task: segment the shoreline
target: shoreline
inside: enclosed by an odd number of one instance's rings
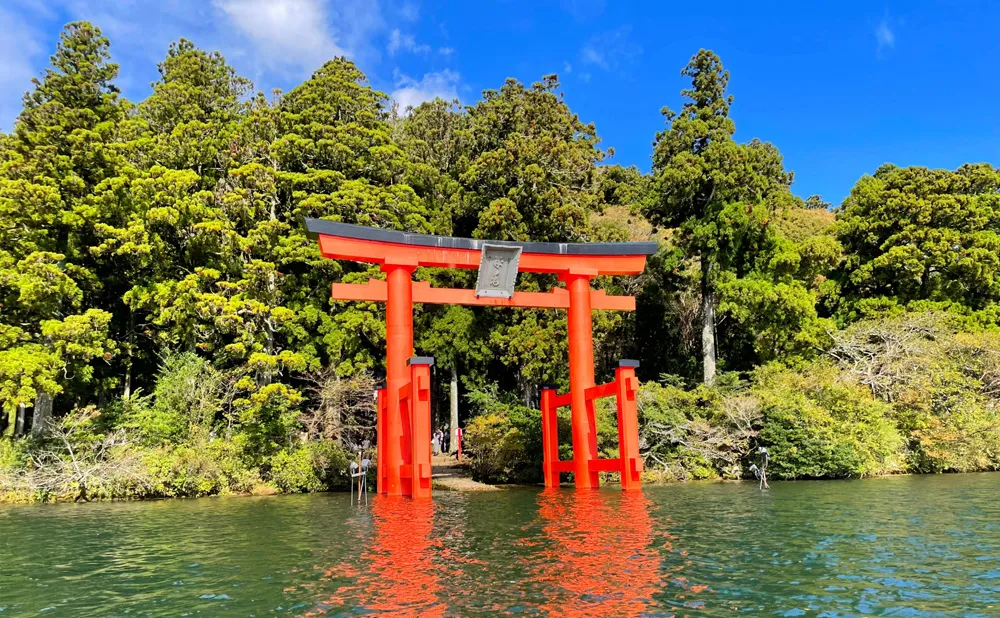
[[[84,499],[72,498],[38,499],[11,497],[15,492],[0,487],[0,505],[69,504],[124,502],[146,502],[219,498],[263,498],[300,495],[349,493],[349,489],[330,489],[317,491],[295,492],[268,491],[235,493],[219,493],[207,495],[165,496],[156,496],[125,498],[106,498]],[[472,493],[495,492],[510,489],[544,489],[543,484],[487,484],[472,480],[471,475],[450,479],[440,476],[441,472],[436,466],[433,489],[443,492]],[[907,477],[942,476],[998,473],[998,470],[978,470],[977,471],[955,472],[917,473],[910,472],[864,477],[780,479],[768,479],[772,483],[787,483],[874,480],[880,480]],[[698,479],[694,480],[644,481],[643,488],[699,484],[756,484],[756,479]],[[602,483],[601,488],[621,486],[616,480]],[[570,483],[565,483],[560,488],[569,490],[574,486]],[[451,467],[460,467],[467,470],[465,465]]]

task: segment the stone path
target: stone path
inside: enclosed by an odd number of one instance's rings
[[[500,488],[475,481],[471,477],[471,473],[465,462],[460,463],[453,457],[437,456],[432,458],[432,488],[438,490],[468,492],[491,491],[499,491]]]

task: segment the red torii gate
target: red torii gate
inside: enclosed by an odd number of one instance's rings
[[[570,393],[560,394],[547,387],[541,393],[545,486],[558,487],[560,472],[573,472],[577,489],[597,487],[599,471],[620,471],[623,490],[640,488],[641,461],[638,442],[635,361],[621,360],[614,382],[594,386],[592,310],[635,310],[635,297],[611,296],[590,288],[590,279],[600,275],[635,275],[642,272],[647,256],[657,251],[657,243],[548,243],[492,241],[408,233],[307,218],[305,224],[310,237],[317,239],[323,257],[379,264],[387,280],[372,279],[366,284],[332,284],[332,299],[386,303],[386,387],[378,391],[377,492],[389,495],[431,496],[430,424],[430,357],[413,357],[413,303],[449,304],[568,309]],[[598,459],[594,400],[610,396],[617,397],[620,458],[605,460]],[[431,288],[428,282],[412,282],[412,271],[419,267],[480,268],[477,290]],[[539,293],[512,291],[518,271],[557,274],[567,287]],[[558,461],[557,408],[571,406],[573,461]]]

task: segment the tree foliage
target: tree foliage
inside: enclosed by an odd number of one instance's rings
[[[837,232],[848,254],[843,274],[845,311],[854,311],[858,301],[877,299],[906,306],[915,301],[938,301],[955,303],[974,310],[982,309],[996,302],[1000,293],[1000,238],[997,227],[1000,210],[1000,171],[987,164],[965,165],[954,171],[884,165],[873,174],[859,180],[839,212]]]
[[[654,240],[661,245],[640,277],[598,277],[596,289],[637,297],[636,313],[594,312],[595,365],[601,382],[623,356],[641,359],[643,446],[651,471],[668,478],[741,477],[759,444],[774,450],[778,476],[854,476],[893,472],[996,468],[992,415],[994,331],[1000,320],[998,300],[1000,172],[985,163],[950,171],[885,166],[860,180],[842,206],[832,210],[820,196],[798,199],[778,148],[759,138],[736,142],[728,75],[715,53],[699,50],[681,73],[691,81],[678,112],[663,108],[666,127],[655,136],[651,173],[607,163],[613,152],[568,105],[553,74],[529,85],[510,79],[470,103],[436,100],[400,112],[347,58],[332,58],[289,93],[260,94],[219,55],[182,38],[168,47],[149,96],[135,103],[121,97],[109,40],[89,22],[67,24],[45,73],[34,81],[11,133],[0,136],[0,435],[4,484],[20,497],[125,497],[312,490],[341,484],[346,448],[373,442],[369,386],[383,369],[384,309],[376,304],[331,302],[329,284],[381,277],[377,267],[323,259],[300,225],[304,216],[412,232],[506,240],[564,242]],[[540,383],[567,387],[566,315],[548,310],[417,306],[415,352],[433,355],[463,389],[461,416],[485,479],[534,480],[539,452],[535,403]],[[473,287],[474,270],[419,269],[414,277],[442,287]],[[613,414],[601,408],[598,429],[601,453],[614,456]],[[555,276],[521,273],[517,289],[542,292],[561,285]],[[930,311],[951,316],[924,335],[917,324]],[[9,440],[32,431],[31,442]]]
[[[652,222],[677,228],[674,257],[667,265],[689,260],[697,266],[699,280],[702,366],[704,383],[713,383],[719,347],[717,309],[732,318],[739,327],[721,332],[725,349],[749,348],[753,352],[741,355],[751,362],[804,353],[815,341],[817,325],[816,300],[803,277],[818,273],[800,272],[805,248],[782,235],[773,222],[790,209],[801,209],[789,190],[794,175],[785,171],[781,155],[775,147],[756,138],[744,144],[733,141],[735,125],[729,114],[734,97],[727,92],[729,77],[715,53],[701,49],[681,73],[691,79],[691,88],[681,91],[686,100],[679,113],[664,107],[667,128],[655,137],[651,197],[644,209]],[[730,357],[728,367],[747,368],[743,361]],[[823,262],[820,271],[831,266]]]

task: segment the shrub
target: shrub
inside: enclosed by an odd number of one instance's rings
[[[127,498],[145,495],[149,486],[148,474],[143,466],[137,449],[131,444],[127,433],[122,428],[106,433],[100,432],[99,411],[90,406],[74,410],[49,426],[49,434],[46,440],[23,441],[13,448],[24,450],[11,461],[18,467],[0,467],[0,491],[5,499],[28,499],[46,501]]]
[[[310,454],[313,468],[317,477],[325,489],[342,489],[347,487],[350,479],[348,470],[349,462],[353,460],[340,443],[332,440],[318,440],[307,443],[304,447]]]
[[[282,492],[291,493],[321,491],[330,489],[347,487],[349,476],[349,459],[343,447],[334,441],[320,440],[307,443],[297,448],[281,450],[269,459],[269,477],[271,484]]]
[[[196,497],[224,493],[227,485],[222,467],[207,449],[184,445],[154,448],[145,454],[144,463],[151,476],[153,485],[151,490],[153,495],[165,497],[191,496]]]
[[[899,393],[897,403],[901,427],[910,437],[910,467],[917,472],[963,472],[981,470],[996,470],[1000,465],[1000,387],[1000,336],[995,332],[973,334],[964,333],[946,334],[938,337],[924,369],[923,379],[915,380]]]
[[[744,393],[745,385],[721,380],[719,386],[712,388],[700,386],[692,390],[685,390],[676,385],[651,383],[643,384],[639,394],[640,443],[647,456],[647,478],[654,480],[677,480],[717,478],[740,478],[743,473],[742,464],[757,433],[761,416],[758,401]]]
[[[804,372],[767,369],[760,370],[754,393],[760,400],[763,412],[763,420],[759,438],[760,444],[768,448],[771,456],[770,473],[777,478],[860,477],[887,474],[902,471],[904,458],[904,440],[895,426],[892,407],[871,397],[870,392],[841,374],[834,367],[819,363]]]
[[[293,451],[282,450],[270,458],[270,481],[283,492],[293,493],[322,490],[324,486],[318,475],[313,463],[312,453],[306,448],[300,448]]]
[[[908,442],[907,469],[917,472],[992,470],[1000,467],[1000,334],[994,327],[985,331],[955,312],[925,311],[858,323],[836,335],[836,343],[830,353],[845,376],[865,386],[875,398],[892,406],[899,430]],[[973,332],[959,332],[970,328]]]
[[[188,440],[192,431],[200,429],[207,432],[212,426],[221,409],[223,376],[207,360],[192,353],[171,354],[163,360],[151,397],[139,398],[125,404],[126,426],[136,430],[146,444],[178,443]]]
[[[473,476],[476,480],[493,483],[506,483],[530,480],[537,481],[538,474],[531,475],[526,468],[535,467],[540,470],[540,461],[534,467],[531,460],[536,459],[526,448],[527,436],[515,426],[510,417],[499,413],[486,413],[474,418],[468,423],[464,432],[464,447],[470,458]]]
[[[310,393],[316,404],[300,414],[299,420],[308,439],[329,441],[333,440],[350,448],[356,448],[375,443],[376,411],[376,403],[373,394],[377,386],[374,378],[367,374],[361,374],[347,378],[337,375],[333,370],[315,375],[315,385]]]
[[[201,442],[205,454],[210,457],[221,472],[219,492],[223,494],[241,494],[252,493],[254,489],[263,483],[260,469],[252,464],[249,458],[245,456],[244,450],[236,441],[217,438]]]
[[[268,458],[291,445],[293,434],[298,426],[299,406],[305,399],[298,390],[281,383],[272,383],[258,388],[246,375],[237,383],[237,387],[245,391],[246,396],[233,399],[233,408],[236,413],[238,440],[245,449],[246,456],[253,458],[254,465],[266,465]]]
[[[466,426],[464,433],[464,450],[468,452],[474,478],[483,482],[504,483],[533,483],[541,481],[542,457],[541,434],[541,412],[518,404],[499,395],[495,386],[471,393],[468,397],[479,413]]]
[[[28,459],[29,453],[26,440],[20,440],[0,438],[0,472],[18,469],[24,466]]]

